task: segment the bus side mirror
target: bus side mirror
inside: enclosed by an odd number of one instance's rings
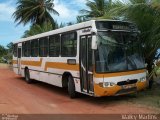
[[[147,68],[148,64],[146,62],[145,64],[145,68]]]
[[[92,49],[96,50],[97,48],[97,39],[96,35],[93,35],[92,38]]]

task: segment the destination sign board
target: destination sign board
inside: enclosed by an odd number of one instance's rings
[[[112,30],[137,30],[136,26],[133,24],[128,22],[114,21],[96,21],[96,25],[97,29],[102,30],[109,30],[107,29]]]

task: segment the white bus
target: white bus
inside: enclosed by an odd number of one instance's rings
[[[25,77],[26,82],[30,83],[34,80],[40,81],[57,86],[62,87],[68,88],[68,92],[71,98],[75,97],[77,92],[89,95],[98,97],[103,96],[114,96],[134,93],[141,90],[145,89],[147,85],[146,78],[146,72],[144,60],[140,46],[140,41],[138,37],[138,31],[133,23],[128,22],[112,20],[93,20],[77,24],[54,30],[33,36],[26,38],[24,38],[14,43],[13,68],[15,73]]]

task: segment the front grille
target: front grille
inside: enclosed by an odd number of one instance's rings
[[[120,86],[124,85],[133,84],[137,82],[139,80],[135,79],[131,79],[133,80],[128,80],[119,82],[116,84]]]
[[[117,95],[126,94],[130,92],[134,92],[137,91],[137,88],[135,87],[127,89],[122,89],[115,94],[117,97]]]

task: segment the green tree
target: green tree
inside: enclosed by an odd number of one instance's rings
[[[52,24],[49,22],[45,23],[44,23],[41,25],[35,24],[30,27],[30,29],[25,31],[23,36],[22,37],[24,38],[35,35],[46,32],[53,30]],[[63,23],[58,24],[56,20],[55,22],[55,29],[61,28],[67,26]]]
[[[110,3],[106,0],[96,0],[90,1],[92,0],[86,0],[86,5],[88,8],[89,9],[84,9],[80,10],[80,13],[85,16],[85,17],[91,19],[89,18],[94,18],[103,16],[105,13],[105,11],[109,4],[107,3]]]
[[[11,41],[8,45],[7,43],[8,52],[12,53],[13,51],[13,43]]]
[[[70,22],[66,23],[67,26],[74,25],[76,23],[72,22]]]
[[[5,47],[1,45],[0,46],[0,58],[4,56],[6,53],[7,55],[7,51]]]
[[[76,19],[77,19],[77,23],[79,23],[87,21],[87,18],[84,16],[77,16]]]
[[[83,16],[85,21],[89,19],[97,19],[104,18],[105,15],[105,18],[109,19],[117,19],[118,16],[114,16],[114,18],[113,17],[111,12],[109,11],[112,9],[114,9],[122,6],[123,5],[121,1],[114,1],[114,2],[111,0],[95,0],[91,1],[89,0],[85,0],[87,1],[86,3],[86,7],[87,5],[88,9],[84,9],[80,10],[81,17]]]
[[[40,25],[39,24],[35,24],[30,27],[30,29],[25,31],[23,37],[22,35],[23,38],[31,36],[45,32],[47,32],[53,30],[52,24],[49,22],[45,23],[44,23]]]
[[[19,22],[17,23],[19,24],[23,23],[25,25],[30,22],[32,25],[35,24],[41,25],[42,24],[47,22],[51,22],[53,27],[55,27],[55,23],[53,18],[52,17],[50,13],[52,13],[56,15],[60,15],[59,14],[55,9],[52,8],[54,7],[53,0],[18,0],[16,10],[13,14],[13,16],[15,20],[15,22]]]
[[[66,26],[66,24],[61,22],[58,26],[58,28],[62,28]]]
[[[11,41],[8,45],[7,43],[7,53],[8,54],[4,55],[4,58],[9,62],[7,63],[11,63],[13,54],[13,43]]]
[[[151,75],[152,71],[152,66],[155,59],[155,57],[157,53],[157,51],[160,47],[160,3],[155,1],[150,2],[146,0],[128,0],[130,1],[126,3],[122,3],[121,6],[120,6],[113,8],[110,11],[110,15],[112,12],[112,18],[115,18],[116,16],[124,18],[124,20],[128,20],[133,22],[136,23],[137,26],[141,32],[140,37],[142,47],[144,54],[145,60],[148,65],[147,66],[148,71]],[[103,18],[108,18],[105,16],[105,14]],[[152,75],[151,77],[150,76],[152,82]],[[150,86],[152,84],[151,82]]]

